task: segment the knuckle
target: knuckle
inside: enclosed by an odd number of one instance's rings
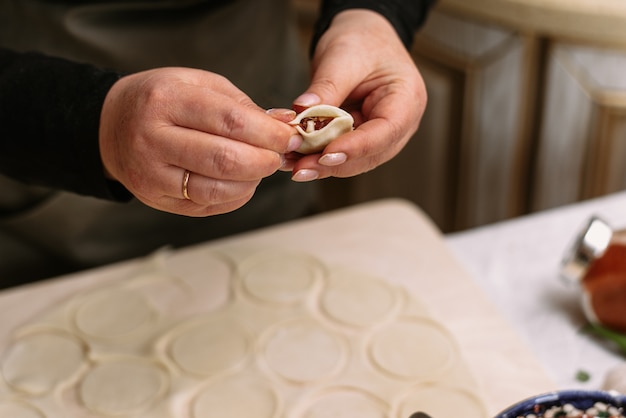
[[[221,182],[211,182],[211,184],[207,186],[204,192],[203,197],[204,202],[208,204],[215,205],[220,204],[225,200],[225,190]]]
[[[329,77],[324,77],[316,80],[315,88],[320,92],[319,94],[323,97],[336,97],[336,96],[340,90],[339,86],[337,85],[336,81]]]
[[[212,155],[211,164],[213,170],[218,176],[222,177],[234,172],[238,169],[240,165],[238,159],[238,155],[236,151],[229,147],[222,147],[216,152]]]
[[[212,181],[207,183],[203,191],[202,199],[197,199],[199,204],[209,207],[215,208],[232,206],[236,202],[242,202],[238,205],[241,205],[249,200],[253,196],[257,183],[236,183],[217,181]]]
[[[231,138],[239,138],[240,134],[244,131],[245,127],[246,121],[245,117],[242,112],[236,109],[233,109],[224,116],[222,121],[224,136]]]
[[[148,79],[142,84],[141,89],[141,98],[144,103],[155,104],[159,104],[166,103],[169,95],[169,89],[166,83],[160,83],[152,79]]]

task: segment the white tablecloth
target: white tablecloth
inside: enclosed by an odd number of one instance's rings
[[[558,274],[560,262],[566,250],[592,214],[598,215],[618,229],[626,227],[626,192],[612,195],[463,232],[446,235],[446,241],[470,273],[511,323],[560,387],[564,389],[580,388],[593,389],[602,387],[606,371],[624,361],[625,357],[611,346],[592,337],[581,329],[586,323],[579,304],[580,289],[563,281]],[[582,382],[575,377],[581,369],[591,375],[590,381]]]

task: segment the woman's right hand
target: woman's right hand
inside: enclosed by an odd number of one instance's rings
[[[284,154],[297,149],[302,140],[294,128],[284,122],[293,115],[273,114],[260,108],[247,96],[222,76],[201,70],[182,68],[162,68],[138,73],[124,77],[114,84],[105,99],[100,120],[100,151],[105,173],[109,178],[120,182],[138,199],[147,205],[160,210],[190,216],[207,216],[233,211],[249,201],[262,178],[269,176],[284,165]],[[190,171],[187,187],[189,199],[183,197],[183,180],[186,170]]]

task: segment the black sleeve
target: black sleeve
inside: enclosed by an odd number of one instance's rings
[[[426,18],[429,10],[436,0],[323,0],[321,6],[320,14],[315,27],[311,45],[311,53],[313,52],[317,43],[322,35],[328,28],[333,18],[339,13],[346,10],[359,8],[372,10],[377,12],[384,16],[392,25],[396,30],[401,40],[408,49],[411,46],[416,30],[422,25]]]
[[[0,48],[0,172],[18,181],[112,200],[128,200],[131,196],[119,183],[107,181],[104,177],[98,142],[99,120],[104,99],[111,86],[121,77],[118,73],[102,70],[86,64],[81,64],[36,53],[19,53]]]

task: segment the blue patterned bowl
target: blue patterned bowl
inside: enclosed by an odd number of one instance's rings
[[[563,390],[538,395],[521,401],[509,407],[498,414],[495,418],[515,418],[529,414],[534,412],[535,406],[539,405],[545,409],[558,405],[571,404],[579,409],[584,410],[592,406],[597,402],[603,402],[618,407],[626,407],[626,396],[610,392],[586,390]]]

